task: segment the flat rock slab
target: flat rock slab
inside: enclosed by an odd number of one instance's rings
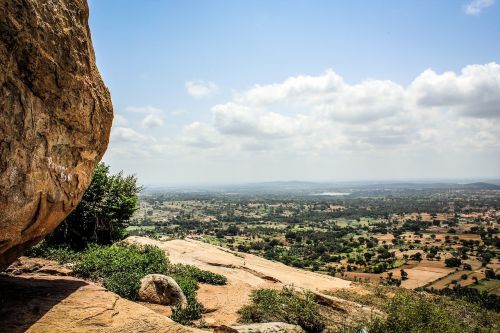
[[[269,323],[257,323],[242,325],[221,326],[214,329],[214,333],[306,333],[300,326],[296,325],[289,324],[281,322],[271,322]]]
[[[12,333],[24,332],[39,333],[70,333],[74,332],[99,333],[111,332],[115,333],[150,332],[160,333],[169,332],[203,332],[203,331],[183,326],[174,322],[167,317],[157,313],[141,305],[125,299],[99,286],[72,277],[36,275],[24,276],[17,276],[1,275],[0,280],[0,331]]]

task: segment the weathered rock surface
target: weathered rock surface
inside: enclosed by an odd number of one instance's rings
[[[140,301],[157,304],[166,305],[174,305],[178,304],[184,308],[187,304],[187,300],[182,290],[173,278],[159,274],[149,274],[141,279],[141,286],[138,292],[138,298]]]
[[[186,327],[176,323],[167,317],[157,313],[141,305],[125,299],[103,288],[72,277],[58,277],[33,274],[29,276],[0,276],[0,332],[16,333],[20,332],[39,333],[104,333],[108,332],[117,333],[133,333],[138,332],[171,333],[204,332],[197,329]]]
[[[306,333],[300,326],[279,322],[272,322],[270,323],[257,323],[253,324],[241,325],[221,326],[214,329],[214,333]]]
[[[31,258],[23,256],[19,258],[10,265],[5,271],[7,273],[12,275],[31,274],[38,274],[62,276],[69,276],[73,274],[72,269],[61,265],[54,261],[41,258]]]
[[[88,23],[88,6],[85,0],[0,0],[0,270],[4,269],[21,254],[25,248],[36,243],[49,233],[69,214],[79,201],[91,179],[94,168],[106,150],[113,116],[110,95],[101,78],[96,66]]]

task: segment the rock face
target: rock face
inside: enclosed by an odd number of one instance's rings
[[[138,293],[138,297],[140,301],[157,304],[166,305],[174,305],[178,304],[184,308],[187,304],[187,300],[182,290],[173,278],[159,274],[149,274],[141,279],[141,286]]]
[[[23,332],[38,333],[132,333],[140,332],[149,333],[175,333],[204,332],[193,328],[185,327],[172,321],[167,317],[157,313],[141,305],[125,299],[99,286],[91,284],[79,279],[63,276],[59,277],[34,274],[27,276],[14,276],[0,275],[0,328],[0,332],[19,333]]]
[[[306,333],[300,326],[296,325],[289,324],[281,322],[272,322],[270,323],[257,323],[253,324],[228,326],[223,325],[214,329],[214,333]]]
[[[88,6],[85,0],[0,0],[0,261],[0,270],[4,269],[23,252],[25,248],[38,242],[49,233],[75,208],[91,180],[94,168],[107,148],[113,115],[110,95],[101,78],[96,66],[88,23]]]

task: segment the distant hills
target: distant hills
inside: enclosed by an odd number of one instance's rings
[[[412,191],[425,190],[500,190],[500,181],[463,183],[459,182],[439,182],[409,181],[403,182],[396,181],[378,182],[374,181],[358,182],[318,182],[296,181],[274,181],[272,182],[249,183],[239,184],[213,185],[166,186],[150,187],[146,187],[144,193],[208,193],[231,194],[289,194],[308,195],[334,192],[343,193],[357,193],[369,191],[403,191],[408,190]]]

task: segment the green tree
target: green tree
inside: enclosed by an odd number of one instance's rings
[[[84,194],[82,199],[76,208],[47,238],[48,243],[56,245],[66,245],[76,250],[83,250],[89,243],[103,244],[110,244],[123,238],[127,223],[132,215],[138,209],[138,194],[141,190],[134,175],[125,175],[121,172],[112,176],[107,165],[100,163],[96,168],[90,185]]]

